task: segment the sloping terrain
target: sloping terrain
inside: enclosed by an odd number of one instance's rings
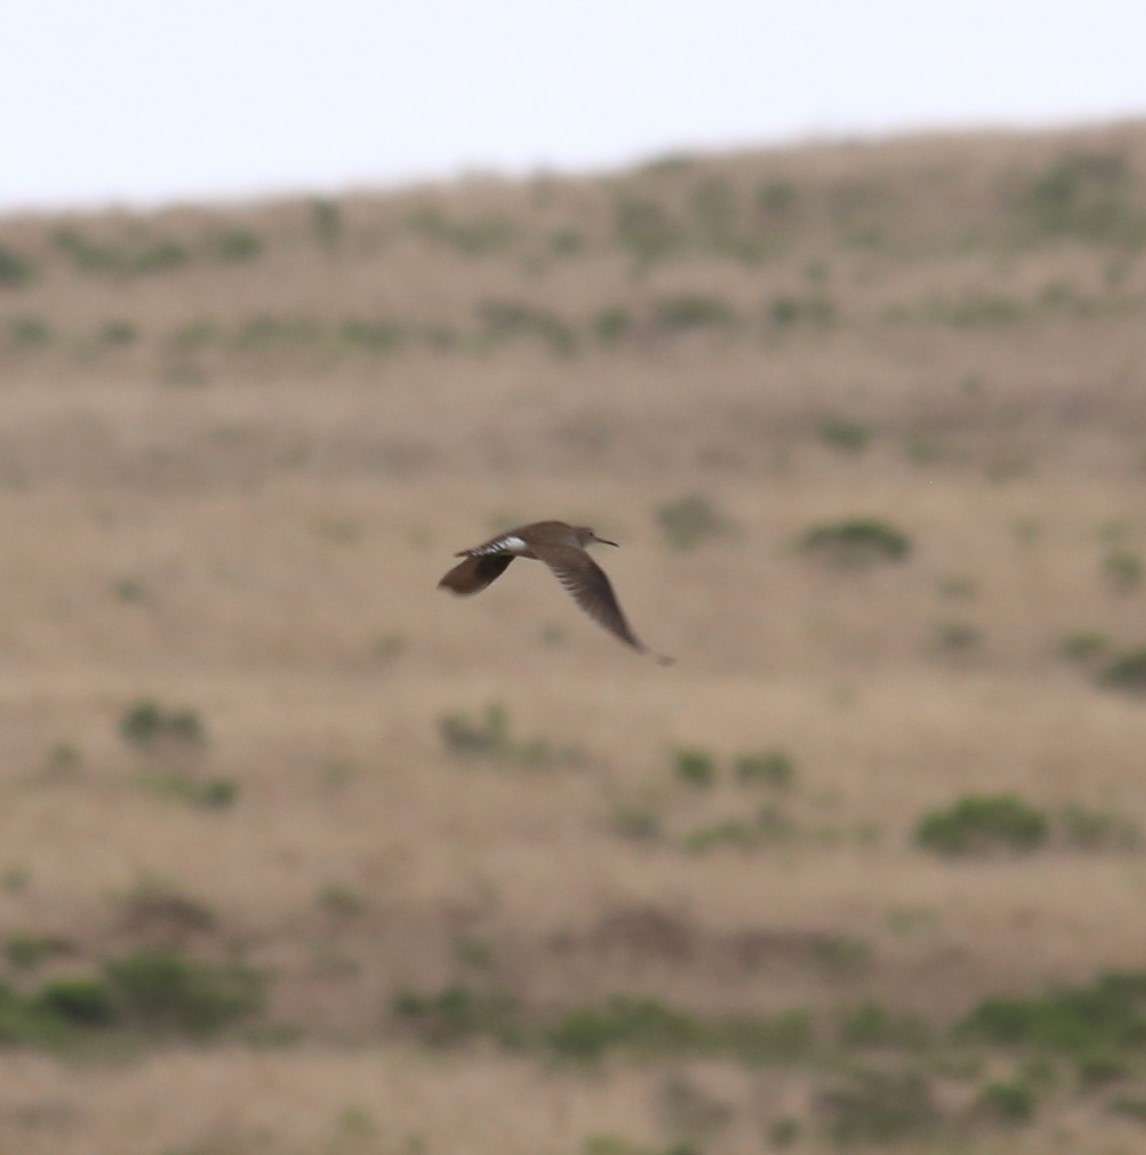
[[[595,1155],[831,1149],[840,1142],[899,1142],[916,1151],[1135,1151],[1146,1115],[1145,641],[1146,125],[1055,134],[934,137],[661,161],[599,178],[545,176],[306,200],[0,221],[0,939],[0,1148],[31,1152],[579,1152]],[[550,517],[591,525],[622,547],[601,552],[637,634],[679,660],[666,670],[626,650],[584,618],[543,567],[522,561],[479,599],[456,601],[434,588],[455,551],[520,522]]]

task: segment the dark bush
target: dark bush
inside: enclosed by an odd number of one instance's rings
[[[1049,823],[1045,813],[1030,806],[1014,795],[981,796],[967,794],[945,809],[932,811],[922,817],[916,828],[915,841],[921,847],[946,855],[964,855],[1006,849],[1022,852],[1034,850],[1045,842],[1049,833]]]
[[[1097,683],[1102,687],[1126,691],[1137,694],[1146,693],[1146,647],[1121,655],[1104,667],[1097,676]]]
[[[1033,998],[992,998],[979,1003],[954,1029],[954,1037],[1005,1046],[1027,1046],[1080,1054],[1106,1053],[1113,1054],[1126,1050],[1139,1051],[1146,1046],[1146,972],[1106,974],[1091,986],[1066,988]]]
[[[697,294],[686,294],[658,301],[654,309],[653,319],[656,327],[670,333],[681,333],[710,328],[724,329],[734,326],[738,320],[736,313],[728,304],[718,298]]]
[[[757,753],[747,753],[737,756],[733,764],[734,773],[741,783],[760,783],[780,788],[789,787],[794,780],[795,770],[792,758],[782,751],[775,750]]]
[[[142,699],[127,710],[121,719],[119,729],[124,739],[142,748],[148,748],[166,739],[182,745],[195,746],[203,744],[206,739],[205,727],[197,713],[188,709],[168,710],[152,699]]]
[[[84,1027],[110,1027],[117,1019],[117,1010],[112,992],[104,981],[91,978],[70,978],[54,980],[43,987],[33,1001],[35,1008],[75,1026]]]
[[[803,535],[800,544],[805,551],[823,556],[832,563],[844,567],[859,567],[881,562],[899,561],[908,556],[912,547],[910,539],[905,533],[884,520],[873,518],[856,518],[812,527]]]
[[[816,1113],[824,1122],[832,1138],[839,1144],[872,1143],[893,1143],[927,1131],[938,1124],[940,1116],[924,1075],[913,1072],[891,1072],[864,1070],[856,1073],[836,1087],[821,1093],[816,1101]]]
[[[546,1042],[561,1056],[581,1060],[598,1059],[611,1048],[624,1047],[654,1052],[686,1049],[697,1045],[703,1036],[702,1028],[695,1020],[652,999],[630,999],[618,996],[611,999],[604,1009],[583,1008],[571,1012],[546,1031]]]
[[[991,1082],[982,1088],[976,1102],[976,1109],[978,1113],[996,1122],[1008,1124],[1017,1124],[1029,1122],[1034,1117],[1036,1102],[1034,1094],[1030,1088],[1019,1083]]]
[[[0,246],[0,288],[20,288],[32,282],[36,276],[36,267],[31,260],[14,250],[5,246]]]
[[[692,748],[682,748],[674,752],[673,759],[676,775],[682,781],[695,786],[711,786],[716,782],[717,771],[715,760],[707,752]]]
[[[263,1001],[263,975],[248,968],[233,964],[220,966],[190,960],[167,950],[143,950],[106,964],[105,973],[117,1001],[124,1009],[125,1016],[148,1030],[201,1036],[213,1033],[236,1020],[260,1009]]]

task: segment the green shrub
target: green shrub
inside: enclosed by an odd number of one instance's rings
[[[506,250],[516,240],[516,227],[510,218],[500,215],[481,216],[465,222],[451,220],[439,205],[428,203],[415,208],[407,217],[407,226],[427,241],[452,248],[466,257],[486,256]]]
[[[125,1016],[147,1030],[202,1036],[214,1033],[238,1019],[256,1012],[263,1004],[264,979],[260,973],[236,964],[218,966],[203,962],[195,962],[166,950],[143,950],[106,964],[104,970],[117,1002],[123,1007]]]
[[[35,280],[37,273],[36,267],[30,259],[15,250],[5,246],[0,246],[0,288],[21,288]]]
[[[839,1085],[820,1093],[816,1099],[815,1110],[835,1142],[846,1145],[860,1143],[893,1143],[924,1133],[936,1127],[941,1118],[925,1076],[916,1072],[890,1072],[862,1069]]]
[[[690,550],[695,548],[707,539],[727,532],[727,523],[707,498],[697,493],[659,506],[656,511],[656,518],[669,544],[677,549]]]
[[[682,849],[695,853],[703,853],[714,847],[724,845],[749,850],[790,842],[799,835],[799,830],[791,818],[777,807],[769,805],[761,808],[752,822],[736,819],[729,819],[693,830],[682,840]]]
[[[573,228],[561,228],[551,232],[548,238],[548,248],[553,255],[559,257],[570,257],[582,253],[587,247],[587,242],[584,234]]]
[[[755,830],[758,843],[771,844],[789,841],[799,833],[795,822],[782,810],[776,805],[770,803],[760,807],[755,816]]]
[[[768,308],[768,318],[774,327],[783,328],[799,325],[809,325],[822,328],[831,325],[836,319],[836,307],[831,300],[821,295],[810,295],[806,297],[799,297],[791,295],[781,295],[773,299]]]
[[[81,271],[102,271],[115,264],[111,259],[104,247],[90,241],[77,229],[65,228],[56,231],[53,238],[56,245],[71,258],[75,268]]]
[[[501,704],[493,703],[486,707],[484,719],[479,720],[462,713],[449,714],[438,721],[439,734],[450,753],[463,758],[475,758],[537,767],[581,764],[584,760],[584,753],[575,747],[554,748],[543,739],[518,740],[510,736],[508,712]]]
[[[662,823],[658,815],[650,809],[638,807],[622,807],[613,816],[613,827],[620,836],[637,841],[652,841],[660,838],[663,833]]]
[[[440,353],[451,352],[460,349],[464,343],[463,337],[453,328],[443,325],[431,325],[424,330],[424,339],[429,348]]]
[[[220,337],[219,329],[216,323],[206,318],[199,318],[185,324],[174,330],[167,336],[167,343],[172,350],[184,353],[192,353],[218,341]]]
[[[37,1006],[35,998],[25,998],[16,993],[6,984],[0,983],[0,1044],[11,1045],[47,1045],[61,1041],[61,1036],[66,1036],[69,1025],[67,1021]]]
[[[417,1027],[420,1035],[426,1042],[437,1045],[453,1044],[478,1035],[493,1035],[511,1043],[516,1036],[510,1025],[516,1007],[511,997],[498,993],[488,994],[460,985],[453,985],[436,994],[422,995],[412,992],[400,992],[391,1003],[393,1014]]]
[[[693,748],[682,748],[674,752],[673,760],[676,776],[682,781],[695,786],[711,786],[716,782],[717,772],[715,760],[706,752]]]
[[[584,1155],[702,1155],[694,1144],[684,1141],[672,1143],[662,1150],[646,1147],[619,1136],[607,1134],[589,1136],[584,1143]]]
[[[412,1026],[427,1043],[447,1044],[485,1036],[515,1049],[527,1045],[544,1048],[561,1058],[585,1062],[597,1061],[618,1050],[646,1056],[687,1055],[717,1055],[756,1065],[805,1059],[815,1043],[810,1014],[795,1009],[766,1019],[746,1018],[700,1019],[656,999],[613,996],[602,1005],[577,1007],[550,1018],[524,1022],[516,1002],[508,995],[455,984],[436,993],[399,992],[391,1002],[392,1015]]]
[[[82,272],[128,275],[160,272],[178,267],[188,261],[188,253],[184,246],[174,240],[148,237],[141,232],[133,233],[119,242],[92,240],[76,229],[61,229],[55,236],[56,244],[70,256],[76,269]]]
[[[653,320],[656,327],[670,333],[681,333],[710,328],[726,329],[735,325],[738,320],[736,313],[729,305],[717,298],[700,294],[685,294],[658,301],[654,307]]]
[[[328,251],[338,247],[342,237],[343,223],[340,205],[334,201],[315,197],[310,203],[310,223],[312,232],[317,243]]]
[[[700,828],[688,834],[682,841],[682,849],[691,853],[703,853],[716,846],[723,845],[737,847],[741,849],[753,849],[760,844],[760,834],[758,829],[749,823],[738,820],[726,820],[714,825]]]
[[[294,318],[263,315],[249,318],[235,330],[230,340],[231,347],[242,352],[263,352],[280,347],[293,347],[316,342],[322,337],[322,329],[318,322],[310,318],[300,317]]]
[[[999,849],[1029,852],[1044,844],[1049,834],[1049,824],[1045,813],[1030,806],[1013,794],[991,796],[965,795],[947,808],[930,812],[921,819],[916,827],[915,840],[919,846],[949,856],[973,854]]]
[[[46,984],[34,998],[33,1005],[37,1010],[77,1027],[108,1027],[115,1023],[118,1016],[113,994],[106,982],[91,978],[70,978],[55,980]]]
[[[912,547],[910,538],[903,532],[884,520],[872,518],[856,518],[811,527],[801,538],[800,545],[803,550],[824,557],[833,564],[843,567],[860,567],[882,562],[900,561],[907,557]]]
[[[777,1120],[768,1127],[767,1136],[769,1146],[775,1150],[785,1150],[794,1145],[798,1140],[802,1129],[799,1121],[791,1117],[784,1117]]]
[[[1090,154],[1076,153],[1066,155],[1054,162],[1032,180],[1020,201],[1019,207],[1039,233],[1050,236],[1073,236],[1093,242],[1139,242],[1143,234],[1142,214],[1133,207],[1131,174],[1123,157],[1116,154]]]
[[[844,1012],[839,1023],[839,1039],[842,1046],[859,1049],[902,1049],[913,1050],[925,1046],[929,1040],[930,1032],[925,1022],[916,1016],[896,1014],[871,1001],[862,1003]]]
[[[45,936],[21,935],[14,935],[8,938],[6,946],[6,955],[11,965],[20,970],[34,969],[53,955],[61,951],[64,945],[57,939]]]
[[[14,348],[21,351],[45,347],[52,343],[54,335],[52,328],[46,321],[33,317],[18,317],[9,320],[8,325],[10,340]]]
[[[205,741],[205,729],[197,713],[191,710],[183,709],[169,712],[166,722],[166,731],[169,736],[181,742],[192,744],[200,744]]]
[[[186,709],[168,710],[152,699],[141,699],[127,710],[121,719],[119,728],[122,736],[125,740],[143,749],[152,748],[162,742],[170,742],[180,746],[193,747],[201,746],[206,740],[205,728],[196,711]]]
[[[1072,803],[1064,807],[1060,816],[1060,821],[1066,841],[1072,846],[1086,850],[1127,850],[1137,848],[1141,843],[1141,833],[1136,822],[1129,818],[1115,813],[1091,809],[1081,805]]]
[[[703,1039],[703,1029],[697,1021],[653,999],[632,999],[615,995],[603,1009],[583,1008],[572,1011],[546,1030],[545,1041],[559,1056],[584,1061],[599,1059],[608,1051],[620,1047],[654,1053],[688,1050],[697,1047]]]
[[[1120,594],[1128,594],[1138,589],[1142,583],[1143,569],[1141,558],[1135,553],[1124,549],[1110,551],[1105,556],[1102,563],[1102,575],[1108,587],[1114,592]]]
[[[618,244],[629,251],[644,264],[665,259],[684,245],[684,234],[662,205],[654,201],[624,196],[617,203],[614,214],[614,229]]]
[[[1109,647],[1110,639],[1106,634],[1096,631],[1080,631],[1070,635],[1064,639],[1060,647],[1060,654],[1069,661],[1083,662],[1098,657]]]
[[[933,301],[929,308],[930,319],[959,328],[999,327],[1018,324],[1029,318],[1030,309],[1024,302],[1001,294],[974,294],[953,301],[943,300]]]
[[[754,1065],[796,1062],[806,1059],[812,1051],[815,1044],[815,1033],[811,1015],[806,1010],[790,1009],[766,1018],[731,1018],[719,1020],[709,1028],[711,1032],[710,1041],[705,1045],[708,1050],[733,1056],[746,1063]]]
[[[505,708],[497,703],[492,703],[486,707],[484,720],[479,722],[462,713],[449,714],[439,721],[439,731],[443,741],[451,753],[462,756],[487,756],[494,755],[504,750],[508,741],[508,714]]]
[[[976,1108],[979,1113],[996,1122],[1008,1124],[1018,1124],[1030,1122],[1034,1115],[1036,1103],[1034,1094],[1030,1088],[1019,1083],[991,1082],[982,1088],[976,1102]]]
[[[624,307],[614,306],[598,312],[591,321],[591,328],[599,344],[605,348],[611,348],[617,345],[631,333],[634,327],[634,320],[630,311]]]
[[[394,321],[376,321],[346,320],[339,329],[339,338],[347,344],[372,353],[381,353],[395,351],[404,344],[408,336],[407,330],[401,323]]]
[[[343,884],[333,883],[322,888],[316,897],[317,904],[328,913],[343,918],[351,918],[362,914],[367,904],[358,892]]]
[[[1097,676],[1097,683],[1102,687],[1126,691],[1139,694],[1146,693],[1146,648],[1123,654],[1106,665]]]
[[[786,222],[794,215],[798,206],[799,194],[795,185],[791,181],[773,180],[761,186],[758,190],[756,198],[758,207],[767,224],[778,218]]]
[[[181,936],[201,933],[217,926],[217,920],[212,911],[202,903],[156,880],[145,878],[123,897],[122,922],[127,930],[145,935],[157,927]]]
[[[166,271],[180,266],[187,262],[189,256],[185,247],[177,242],[169,240],[158,240],[141,246],[135,251],[129,262],[130,272],[149,273]]]
[[[201,786],[197,800],[201,806],[219,809],[226,808],[234,804],[239,796],[239,787],[232,779],[212,779]]]
[[[1120,1096],[1111,1100],[1109,1110],[1113,1113],[1141,1123],[1146,1123],[1146,1098],[1131,1096]]]
[[[1039,998],[990,998],[977,1005],[953,1029],[954,1038],[1011,1047],[1025,1046],[1078,1054],[1136,1052],[1146,1046],[1146,972],[1105,974],[1091,986],[1059,989]]]
[[[838,980],[854,978],[870,970],[872,961],[872,950],[868,943],[860,939],[841,934],[830,934],[818,939],[812,946],[812,961],[818,971],[827,978]]]
[[[1077,1065],[1078,1081],[1083,1088],[1091,1089],[1126,1079],[1131,1073],[1131,1068],[1127,1060],[1108,1054],[1099,1053],[1080,1056]]]
[[[138,331],[135,325],[127,321],[120,320],[110,322],[104,326],[100,334],[100,340],[105,344],[115,346],[122,346],[134,343],[138,337]]]
[[[147,745],[155,741],[165,727],[165,715],[160,706],[152,700],[141,700],[128,710],[120,721],[120,732],[125,739],[139,745]]]
[[[502,252],[511,247],[516,239],[516,228],[512,218],[500,215],[486,215],[466,222],[453,224],[450,229],[450,235],[454,248],[465,256],[485,256]]]
[[[488,300],[479,303],[476,310],[483,329],[482,342],[492,342],[524,336],[537,337],[547,344],[556,356],[569,356],[577,351],[577,338],[575,332],[552,312],[534,306],[505,301]]]
[[[950,621],[941,624],[937,629],[937,643],[941,649],[952,651],[966,651],[971,650],[981,644],[983,637],[982,629],[971,623],[964,621]]]
[[[857,454],[865,450],[870,442],[872,434],[869,428],[859,423],[843,417],[830,415],[821,419],[818,428],[819,438],[828,446],[841,452],[852,454]]]
[[[701,180],[691,189],[689,197],[689,208],[703,238],[710,245],[722,246],[736,231],[736,204],[733,189],[726,177],[712,176]]]
[[[779,750],[757,753],[747,753],[737,756],[733,764],[734,774],[741,783],[760,783],[780,788],[787,788],[793,783],[795,771],[793,761],[790,756]]]
[[[209,243],[210,250],[215,259],[222,263],[235,264],[248,262],[258,257],[263,252],[263,242],[255,232],[244,229],[233,229],[213,236]]]

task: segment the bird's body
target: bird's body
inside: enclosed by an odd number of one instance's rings
[[[647,649],[632,632],[620,608],[608,577],[589,555],[586,548],[590,543],[618,544],[599,537],[588,527],[571,526],[561,521],[542,521],[505,532],[477,546],[459,552],[455,555],[464,559],[444,576],[438,584],[456,594],[466,596],[478,593],[499,577],[517,556],[543,561],[587,614],[622,641],[641,652],[649,653],[664,665],[673,661]]]

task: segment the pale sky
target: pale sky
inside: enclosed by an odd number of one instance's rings
[[[134,203],[378,186],[475,170],[598,169],[670,152],[929,128],[1047,125],[1146,115],[1146,0],[788,0],[776,4],[743,0],[376,0],[7,0],[3,22],[4,58],[0,73],[0,208]]]

